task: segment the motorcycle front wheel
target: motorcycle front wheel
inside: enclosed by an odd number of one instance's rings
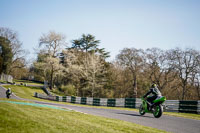
[[[139,110],[140,115],[144,115],[145,113],[145,111],[142,104],[141,103]]]
[[[162,116],[163,111],[163,107],[161,105],[157,105],[153,107],[153,114],[155,118],[158,118]]]

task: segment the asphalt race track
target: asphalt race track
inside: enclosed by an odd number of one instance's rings
[[[6,98],[6,91],[1,85],[0,88],[0,98]],[[21,99],[15,96],[16,95],[11,95],[11,99],[16,99],[20,100]]]
[[[160,117],[162,118],[155,118],[154,119],[153,114],[145,114],[144,116],[140,116],[138,112],[131,111],[117,110],[107,109],[93,108],[92,106],[90,107],[82,107],[74,105],[70,105],[51,103],[37,101],[33,101],[36,103],[51,105],[60,106],[60,107],[74,110],[80,112],[94,115],[101,116],[109,118],[118,119],[130,122],[135,123],[142,125],[151,127],[163,130],[170,132],[177,133],[200,133],[200,120],[196,120],[183,118],[170,116],[164,115]],[[0,98],[6,98],[5,95],[5,89],[3,89],[0,85]],[[12,94],[11,98],[20,100],[21,99],[17,97],[13,95]]]

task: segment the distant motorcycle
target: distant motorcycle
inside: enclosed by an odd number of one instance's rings
[[[9,99],[10,98],[12,93],[10,88],[8,88],[8,90],[6,92],[6,97]]]
[[[166,97],[162,96],[159,97],[152,102],[154,103],[150,106],[147,100],[143,98],[141,98],[142,100],[142,104],[140,106],[139,111],[140,115],[144,115],[146,113],[153,113],[154,117],[157,118],[161,117],[163,112],[163,104],[166,100]]]

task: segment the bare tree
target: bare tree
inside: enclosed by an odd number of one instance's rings
[[[198,98],[199,101],[200,99],[200,73],[199,75],[200,72],[199,72],[195,75],[194,79],[193,84],[196,90]]]
[[[191,79],[192,77],[192,83],[191,81],[192,87],[193,85],[196,90],[197,96],[199,101],[200,99],[200,53],[198,51],[194,51],[194,52],[196,59],[195,60],[197,61],[197,65],[194,69],[196,70],[193,71],[191,77],[192,75]]]
[[[44,34],[40,37],[39,41],[39,45],[40,47],[44,46],[44,49],[48,51],[46,52],[50,55],[48,56],[57,57],[58,57],[58,55],[61,51],[61,47],[65,45],[66,44],[65,40],[65,36],[59,33],[53,32],[55,31],[51,31],[47,34]]]
[[[142,69],[144,65],[145,59],[143,58],[144,56],[144,51],[141,49],[129,48],[125,48],[119,53],[121,54],[117,55],[117,59],[121,64],[122,65],[123,65],[129,69],[133,76],[133,89],[134,93],[133,94],[136,99],[137,96],[137,82],[138,78],[137,78],[139,73]]]
[[[186,95],[188,90],[189,90],[188,86],[192,79],[192,73],[195,73],[195,69],[198,65],[198,61],[195,59],[197,58],[195,53],[198,53],[195,50],[191,49],[187,49],[184,51],[180,49],[177,48],[175,49],[170,50],[171,54],[171,63],[178,72],[179,77],[181,82],[180,83],[182,84],[180,84],[182,88],[182,95],[181,99],[184,100],[186,99]]]
[[[159,87],[160,90],[162,90],[169,86],[167,86],[167,85],[174,81],[177,75],[177,73],[174,69],[172,65],[170,65],[168,57],[168,53],[165,51],[161,50],[157,48],[153,48],[151,49],[147,49],[145,53],[147,58],[146,59],[147,66],[149,75],[149,80],[150,78],[151,82],[155,82]]]
[[[111,80],[113,84],[112,85],[112,86],[114,90],[114,96],[117,97],[121,98],[128,97],[133,97],[133,95],[129,92],[132,92],[133,88],[132,81],[133,83],[132,73],[130,73],[130,70],[126,67],[121,65],[121,63],[116,61],[117,62],[113,62],[111,68]]]
[[[43,34],[39,40],[39,46],[41,49],[43,45],[43,51],[46,51],[47,58],[45,60],[47,61],[43,62],[51,67],[49,67],[50,71],[50,89],[52,89],[54,85],[53,81],[54,79],[54,77],[58,68],[61,68],[59,64],[60,62],[58,61],[58,57],[61,51],[62,44],[63,45],[67,44],[65,43],[65,39],[64,35],[51,31],[47,34]]]

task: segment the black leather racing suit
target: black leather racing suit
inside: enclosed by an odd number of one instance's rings
[[[158,96],[162,96],[162,95],[158,88],[156,87],[152,88],[150,88],[150,90],[142,97],[146,98],[146,97],[151,94],[153,95],[149,97],[148,96],[147,101],[152,104],[153,100],[155,100]]]

